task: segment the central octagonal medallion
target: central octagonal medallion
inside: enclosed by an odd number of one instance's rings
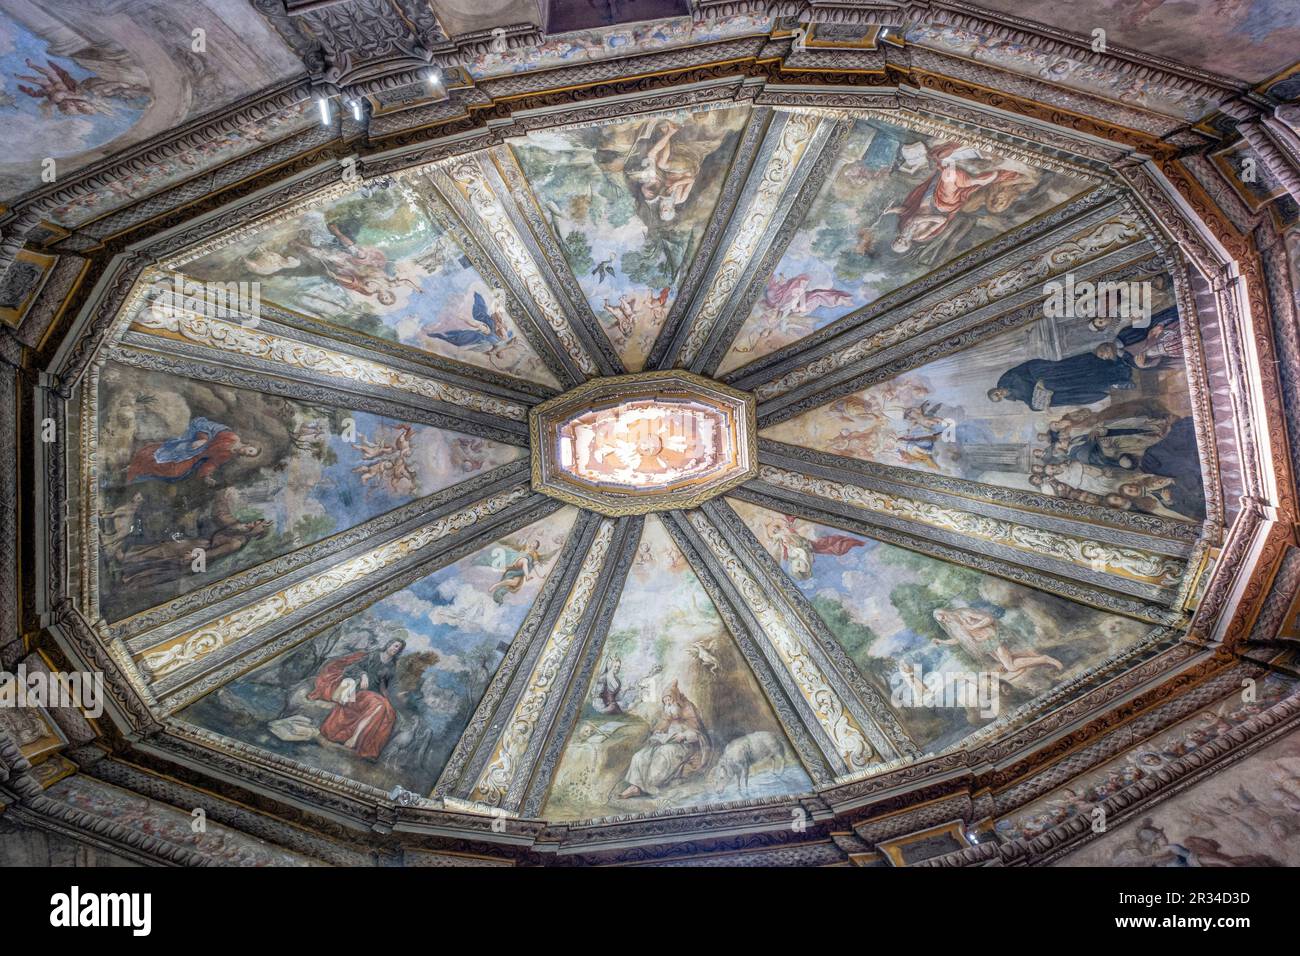
[[[539,492],[604,514],[616,516],[695,506],[755,476],[757,465],[753,396],[685,371],[671,370],[593,379],[531,410],[532,486]]]

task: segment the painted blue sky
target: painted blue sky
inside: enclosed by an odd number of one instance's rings
[[[51,56],[47,42],[10,17],[0,13],[0,107],[4,112],[6,152],[5,162],[30,161],[38,165],[42,158],[74,155],[109,142],[130,129],[143,115],[149,103],[142,96],[131,99],[96,97],[92,98],[99,108],[106,111],[87,114],[65,114],[54,108],[47,112],[41,110],[42,99],[20,91],[19,87],[37,88],[39,84],[29,80],[18,79],[19,75],[41,77],[41,73],[27,62],[48,70],[50,61],[67,72],[74,80],[81,82],[95,75],[67,57]],[[40,174],[38,169],[33,172],[33,180]]]

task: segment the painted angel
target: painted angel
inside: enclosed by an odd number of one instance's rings
[[[783,321],[793,315],[806,316],[822,307],[832,307],[852,301],[852,294],[832,287],[809,289],[811,278],[806,272],[785,280],[778,276],[768,283],[764,296],[764,305],[776,316],[778,321]]]
[[[362,461],[351,470],[360,476],[363,486],[369,487],[372,482],[386,486],[395,494],[414,493],[419,482],[411,465],[413,426],[403,423],[395,429],[391,440],[385,440],[381,437],[371,440],[362,435],[352,447],[361,453]]]
[[[55,62],[48,60],[43,68],[27,57],[25,65],[37,75],[15,73],[15,78],[35,85],[18,84],[18,90],[39,102],[42,112],[47,115],[56,110],[63,115],[81,115],[108,114],[112,111],[101,99]]]
[[[501,605],[509,595],[518,593],[524,585],[538,576],[545,563],[553,556],[553,552],[544,554],[541,550],[542,546],[540,539],[533,538],[529,540],[518,549],[507,546],[494,547],[490,560],[491,566],[501,572],[500,580],[492,587],[491,592],[494,602]]]

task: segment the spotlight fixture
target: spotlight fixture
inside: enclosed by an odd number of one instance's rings
[[[318,98],[318,104],[322,125],[329,126],[331,122],[331,110],[328,98],[322,96]]]

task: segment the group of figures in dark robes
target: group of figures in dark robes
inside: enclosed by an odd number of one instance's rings
[[[1160,375],[1183,368],[1183,350],[1176,307],[1152,315],[1148,326],[1131,325],[1118,331],[1114,338],[1087,351],[1057,360],[1036,358],[1024,361],[1003,373],[988,394],[990,402],[1021,402],[1033,411],[1054,413],[1032,453],[1028,483],[1043,493],[1089,504],[1173,517],[1203,519],[1206,513],[1203,484],[1193,418],[1172,412],[1158,397]],[[1097,331],[1106,327],[1104,318],[1092,323]]]

